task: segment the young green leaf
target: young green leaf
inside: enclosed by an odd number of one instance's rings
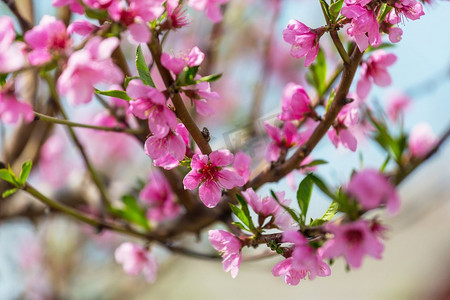
[[[336,214],[338,211],[339,206],[338,202],[334,201],[330,204],[330,206],[329,207],[322,217],[318,219],[316,219],[310,223],[310,226],[317,226],[321,225],[326,222],[331,220]]]
[[[250,227],[250,223],[248,218],[242,210],[233,204],[231,203],[229,203],[229,205],[234,215],[235,214],[243,223],[244,224],[249,228]]]
[[[321,178],[311,173],[310,175],[309,173],[311,179],[318,188],[329,197],[334,200],[338,199],[337,198],[335,194],[331,192]]]
[[[122,202],[123,202],[125,206],[123,210],[120,210],[120,215],[124,218],[148,230],[150,229],[146,215],[144,210],[138,205],[137,201],[133,196],[129,195],[124,195],[122,198]]]
[[[25,185],[26,182],[31,170],[32,166],[32,162],[33,161],[29,160],[22,164],[21,171],[19,175],[19,180],[22,185]]]
[[[272,196],[275,200],[285,211],[289,213],[292,218],[298,223],[299,223],[300,225],[301,221],[299,217],[294,210],[287,206],[286,206],[281,203],[273,190],[270,190]]]
[[[334,23],[336,20],[339,14],[343,4],[344,0],[338,0],[330,5],[329,9],[331,20]]]
[[[205,76],[195,81],[196,83],[205,82],[212,82],[218,80],[220,77],[221,79],[222,74],[215,74],[211,75]]]
[[[2,194],[2,198],[5,198],[15,193],[18,189],[19,188],[11,188],[13,189],[9,189],[3,192]]]
[[[316,160],[314,160],[308,164],[304,165],[301,165],[300,168],[306,168],[315,166],[325,164],[329,163],[328,162],[324,160],[318,159]]]
[[[8,169],[0,169],[0,179],[1,179],[12,184],[15,184],[12,174],[10,173]]]
[[[138,71],[140,78],[144,84],[148,85],[149,86],[155,87],[155,85],[150,74],[149,70],[144,58],[141,46],[139,45],[136,52],[136,67]]]
[[[98,94],[121,99],[128,101],[132,100],[131,99],[126,93],[125,91],[116,90],[102,91],[95,89],[95,93]]]
[[[297,199],[304,221],[306,218],[306,216],[308,209],[313,188],[313,182],[309,174],[302,180],[297,191]]]

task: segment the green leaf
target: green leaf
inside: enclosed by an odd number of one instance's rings
[[[255,228],[249,211],[247,202],[246,201],[241,195],[237,194],[236,193],[236,197],[241,206],[241,209],[248,221],[248,225],[251,230],[254,230]]]
[[[193,67],[185,67],[183,71],[183,72],[180,73],[177,78],[177,82],[176,82],[178,86],[187,86],[191,85],[196,84],[196,82],[195,78],[197,74],[199,67],[197,66]]]
[[[329,108],[333,102],[336,94],[335,89],[332,89],[330,92],[329,99],[328,99],[325,111],[328,111]]]
[[[232,224],[239,228],[243,230],[249,231],[249,229],[243,224],[239,222],[232,222]]]
[[[122,198],[122,202],[123,202],[125,206],[123,210],[119,210],[119,216],[120,214],[123,218],[128,220],[148,230],[150,229],[146,215],[145,210],[140,207],[136,199],[131,195],[124,195]]]
[[[312,193],[313,187],[313,182],[311,178],[310,174],[309,174],[302,180],[297,191],[297,199],[304,221],[306,217]]]
[[[8,75],[9,74],[0,74],[0,86],[2,86],[6,83],[6,79]]]
[[[8,169],[0,169],[0,179],[1,179],[12,184],[16,184],[15,183],[11,174]]]
[[[95,89],[95,93],[102,95],[118,98],[128,101],[132,100],[127,94],[125,91],[116,90],[102,91]]]
[[[315,166],[324,164],[328,164],[328,162],[324,160],[318,159],[316,160],[314,160],[308,164],[304,165],[301,165],[300,168],[306,168]]]
[[[338,0],[330,5],[329,9],[331,20],[334,23],[336,20],[339,14],[342,7],[344,1],[342,0]]]
[[[329,190],[327,186],[320,177],[317,176],[311,173],[312,174],[309,174],[311,179],[318,188],[325,194],[332,199],[335,200],[337,199],[336,195]]]
[[[106,19],[108,15],[106,10],[102,10],[92,9],[85,7],[85,12],[86,16],[92,19],[103,20],[105,20]]]
[[[321,225],[326,222],[331,220],[336,214],[338,211],[339,206],[338,202],[334,201],[330,204],[330,205],[326,212],[324,214],[320,219],[317,219],[310,223],[310,226],[317,226]]]
[[[3,192],[2,194],[2,198],[5,198],[15,193],[18,189],[19,188],[11,188],[13,189],[9,189]]]
[[[233,204],[231,203],[229,203],[229,205],[232,211],[236,216],[237,217],[249,228],[250,226],[249,220],[243,211],[239,208]]]
[[[214,75],[209,75],[201,78],[195,81],[196,83],[205,82],[212,82],[218,80],[220,77],[221,79],[222,74],[212,74]]]
[[[29,160],[22,164],[21,171],[19,175],[19,182],[23,185],[25,185],[26,182],[31,170],[32,166],[32,162],[33,161]]]
[[[289,207],[284,205],[281,203],[273,190],[270,190],[272,196],[279,205],[287,212],[288,212],[295,221],[300,224],[301,222],[299,217],[294,210]]]
[[[328,18],[328,20],[331,20],[330,12],[329,11],[329,7],[328,3],[324,0],[320,0],[320,3],[326,15],[326,18]]]
[[[142,50],[141,45],[139,45],[136,52],[136,67],[138,71],[140,78],[144,84],[148,85],[149,86],[155,87],[155,85],[150,74],[149,68],[148,67],[145,61]]]
[[[312,73],[312,79],[317,91],[320,95],[324,92],[326,83],[326,71],[327,73],[326,59],[323,51],[319,48],[319,51],[316,59],[314,64],[312,64],[310,68]]]
[[[140,77],[138,76],[131,76],[133,77],[126,76],[124,82],[124,89],[126,89],[127,88],[130,81],[134,79],[140,79]]]

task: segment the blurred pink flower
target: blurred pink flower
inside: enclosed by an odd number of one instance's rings
[[[116,249],[115,254],[115,258],[116,262],[122,264],[124,270],[128,275],[135,276],[143,273],[147,281],[147,282],[151,283],[155,281],[156,277],[157,267],[157,263],[155,257],[149,253],[147,249],[134,243],[127,242],[122,244]]]
[[[55,7],[61,7],[69,5],[70,10],[75,13],[79,14],[83,14],[84,12],[83,6],[77,1],[79,0],[52,0],[52,5]]]
[[[39,65],[48,62],[52,59],[52,54],[55,53],[64,52],[69,49],[72,43],[68,34],[67,34],[65,25],[62,21],[55,18],[54,16],[44,15],[39,24],[34,27],[25,33],[24,38],[27,43],[32,47],[32,51],[28,53],[28,59],[31,65]]]
[[[286,151],[291,148],[297,146],[302,143],[304,139],[301,134],[297,131],[297,126],[291,122],[284,123],[283,130],[271,125],[265,120],[264,125],[267,133],[270,137],[272,139],[272,143],[268,147],[266,151],[265,157],[268,162],[277,161],[282,153],[282,150]]]
[[[422,158],[426,156],[438,142],[438,138],[435,135],[430,125],[426,123],[419,123],[413,127],[410,133],[408,143],[409,150],[412,156],[419,158]]]
[[[250,176],[251,170],[251,157],[240,150],[236,153],[235,158],[233,164],[233,168],[239,176],[241,176],[244,180],[245,185],[248,181]]]
[[[283,30],[283,39],[288,43],[292,45],[290,52],[293,57],[298,58],[306,57],[305,60],[305,67],[309,66],[316,58],[319,50],[319,40],[320,36],[313,32],[313,30],[302,23],[296,20],[290,20],[288,24],[286,29]]]
[[[353,222],[339,225],[332,223],[328,223],[324,228],[335,236],[326,242],[319,250],[319,253],[325,258],[335,258],[343,255],[350,268],[358,268],[362,265],[362,260],[365,255],[369,255],[377,259],[381,259],[384,246],[377,236],[373,233],[369,227],[369,224],[364,220],[358,220]]]
[[[374,51],[369,59],[361,64],[360,73],[360,78],[357,84],[357,95],[362,99],[366,98],[369,93],[371,89],[372,81],[377,85],[383,87],[391,85],[391,78],[387,70],[387,68],[395,63],[397,59],[396,55],[392,53],[387,54],[382,50]]]
[[[357,140],[352,132],[354,127],[358,124],[359,120],[359,114],[358,110],[354,105],[348,104],[340,111],[336,120],[336,125],[331,128],[328,132],[328,136],[331,141],[337,149],[340,143],[346,148],[354,152],[357,148]]]
[[[311,106],[311,101],[307,93],[302,86],[294,83],[288,83],[285,87],[283,91],[282,102],[282,113],[278,117],[281,121],[298,120],[303,120],[306,114],[311,111],[310,104]]]
[[[34,118],[34,113],[30,104],[23,102],[19,101],[14,94],[14,90],[9,88],[7,82],[4,87],[0,89],[0,120],[5,123],[10,124],[16,123],[21,119],[26,123],[30,123]]]
[[[0,73],[7,73],[15,71],[19,69],[23,66],[25,62],[24,55],[24,43],[19,42],[15,42],[15,37],[16,37],[13,20],[7,16],[2,16],[0,19]]]
[[[220,5],[226,3],[230,0],[189,0],[188,5],[198,11],[204,11],[206,17],[210,19],[213,23],[217,23],[221,21],[223,17],[220,9]]]
[[[99,27],[86,20],[76,20],[70,24],[67,29],[67,33],[70,34],[74,33],[78,34],[82,36],[86,36],[90,34],[93,31],[99,28]]]
[[[94,85],[100,83],[119,84],[123,79],[123,73],[113,62],[110,55],[119,44],[119,40],[115,37],[108,38],[103,40],[99,37],[94,37],[88,41],[84,48],[72,54],[68,60],[66,68],[57,80],[57,87],[60,94],[67,97],[68,101],[73,105],[77,105],[87,103],[91,101],[94,90]]]
[[[404,111],[410,107],[411,103],[412,102],[410,97],[404,93],[396,92],[389,97],[387,105],[387,115],[391,121],[395,122],[399,120],[400,116],[403,115]]]
[[[191,162],[191,166],[192,170],[186,175],[183,181],[184,188],[191,190],[197,188],[200,184],[199,192],[200,200],[209,208],[215,207],[221,199],[221,188],[230,189],[244,184],[244,179],[235,172],[228,169],[222,168],[231,164],[233,160],[233,154],[228,150],[217,150],[208,155],[198,154],[194,155]]]
[[[140,191],[139,197],[143,202],[149,205],[147,215],[148,219],[157,222],[159,222],[176,217],[181,211],[181,207],[176,203],[174,194],[172,191],[171,187],[165,177],[159,172],[152,172],[149,177],[149,181],[145,187]]]
[[[161,64],[167,69],[171,71],[175,74],[181,73],[186,66],[191,67],[199,66],[203,62],[205,55],[198,47],[194,47],[187,55],[181,55],[181,57],[176,57],[172,56],[167,53],[162,53],[161,58]]]
[[[241,251],[242,245],[239,239],[233,235],[225,231],[221,230],[209,230],[208,233],[210,242],[213,248],[217,250],[223,258],[222,262],[225,273],[230,271],[232,278],[236,277],[238,273],[242,258]]]
[[[393,184],[389,182],[388,178],[378,171],[374,169],[366,169],[356,173],[351,179],[345,190],[360,203],[363,209],[373,209],[378,207],[382,204],[385,204],[389,213],[394,214],[398,212],[400,208],[400,202],[399,197]]]

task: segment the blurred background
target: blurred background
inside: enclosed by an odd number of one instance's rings
[[[390,227],[382,261],[366,258],[361,269],[347,272],[342,259],[334,263],[331,277],[303,281],[296,287],[287,286],[281,278],[272,277],[271,270],[281,257],[266,258],[255,261],[245,261],[245,257],[254,257],[255,251],[244,251],[244,260],[236,280],[223,271],[220,261],[199,260],[171,254],[157,246],[153,247],[160,265],[157,282],[150,285],[141,277],[129,277],[114,261],[113,252],[118,245],[129,238],[108,232],[96,233],[91,229],[40,208],[40,215],[26,214],[31,210],[22,210],[22,214],[14,214],[6,204],[19,207],[37,206],[33,200],[20,193],[12,199],[0,200],[0,300],[27,299],[257,299],[450,299],[450,143],[446,142],[439,152],[400,185],[402,212],[392,219],[380,211],[377,215]],[[289,46],[282,39],[281,33],[290,19],[297,19],[311,27],[318,27],[324,24],[318,1],[270,0],[239,1],[231,0],[225,11],[224,34],[221,38],[209,73],[223,73],[223,77],[212,86],[224,98],[213,105],[217,115],[211,118],[199,118],[199,127],[206,126],[211,131],[213,148],[238,148],[244,138],[241,133],[253,117],[255,129],[260,131],[264,120],[273,120],[279,111],[282,89],[289,81],[300,83],[313,94],[305,79],[304,63],[289,56]],[[406,112],[403,124],[407,131],[420,122],[428,122],[438,136],[450,125],[450,37],[446,24],[450,10],[450,1],[436,1],[424,6],[425,14],[419,21],[403,21],[404,39],[394,47],[385,50],[396,54],[399,60],[389,70],[393,80],[392,86],[384,89],[374,86],[369,101],[374,105],[384,106],[394,92],[405,92],[413,99],[412,107]],[[113,198],[146,180],[152,164],[135,140],[122,136],[113,136],[119,146],[113,149],[101,142],[112,138],[99,133],[79,130],[98,169],[109,176],[109,192]],[[334,186],[347,182],[352,170],[365,166],[377,167],[384,161],[384,154],[371,141],[360,139],[357,154],[341,148],[337,151],[326,137],[313,152],[314,158],[325,159],[330,163],[319,168],[318,173]],[[87,198],[93,193],[91,186],[87,185],[81,161],[60,127],[56,127],[51,135],[60,139],[67,149],[48,164],[56,169],[66,163],[70,172],[49,177],[39,168],[32,172],[31,182],[47,194],[71,203],[66,196],[82,187]],[[168,52],[177,53],[199,45],[200,49],[208,48],[208,39],[212,26],[202,13],[188,10],[192,23],[169,37],[166,46]],[[90,122],[103,108],[93,102],[89,105],[70,109],[71,120]],[[309,216],[314,218],[323,214],[330,203],[318,192],[314,191]],[[34,1],[34,17],[36,24],[43,15],[56,13],[49,0]],[[283,180],[276,184],[269,184],[259,190],[258,195],[267,196],[270,189],[285,190],[288,198],[295,199],[295,191]],[[205,253],[215,253],[203,234],[198,244],[195,237],[186,237],[184,243]],[[254,160],[262,160],[267,140],[261,138],[247,150]],[[329,63],[328,73],[332,74],[335,55],[329,47],[331,42],[324,36],[321,41]],[[133,66],[135,47],[125,42],[121,46],[127,56],[129,66]],[[2,125],[3,142],[12,136],[15,128]],[[0,15],[11,15],[4,3],[0,1]],[[300,182],[302,174],[295,174],[296,183]],[[2,142],[2,148],[9,146]]]

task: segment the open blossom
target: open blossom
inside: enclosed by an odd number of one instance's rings
[[[389,39],[392,43],[396,43],[400,41],[402,39],[403,31],[401,28],[396,27],[392,27],[388,29],[388,35]]]
[[[337,148],[340,143],[346,148],[347,148],[354,152],[357,148],[357,140],[352,132],[354,127],[358,124],[359,120],[359,114],[358,110],[354,105],[348,104],[340,111],[336,120],[337,124],[332,128],[328,132],[328,136],[332,143]]]
[[[94,37],[88,41],[84,48],[72,54],[69,59],[66,68],[57,80],[57,87],[60,94],[67,97],[68,101],[73,105],[77,105],[87,103],[91,101],[94,90],[94,85],[100,83],[119,84],[123,79],[123,73],[113,62],[110,55],[119,44],[119,40],[115,37],[108,38],[103,40],[99,37]]]
[[[112,19],[117,22],[120,22],[128,28],[130,35],[130,42],[137,43],[148,43],[150,39],[150,30],[147,23],[159,17],[164,11],[164,5],[163,7],[164,0],[131,0],[126,3],[123,1],[113,1],[108,7],[108,11]]]
[[[410,133],[408,143],[409,150],[412,156],[416,157],[421,158],[428,154],[431,149],[438,143],[438,139],[433,132],[431,126],[426,123],[419,123],[413,127]]]
[[[359,49],[362,51],[366,50],[369,44],[373,46],[377,46],[381,44],[382,40],[379,31],[379,25],[377,20],[373,12],[358,4],[354,5],[346,6],[341,9],[341,14],[347,18],[352,20],[349,28],[347,29],[347,33],[354,38]]]
[[[163,66],[171,71],[175,74],[181,73],[186,66],[191,67],[199,66],[203,62],[205,55],[198,47],[194,47],[187,55],[183,55],[183,54],[179,57],[175,57],[168,54],[164,52],[161,56],[161,63]]]
[[[147,281],[147,282],[151,283],[155,281],[156,277],[157,267],[157,263],[155,257],[149,253],[147,249],[134,243],[127,242],[122,244],[116,249],[115,254],[115,258],[116,262],[122,264],[124,270],[128,275],[135,276],[143,273]]]
[[[213,248],[219,252],[222,257],[223,268],[225,272],[230,272],[232,279],[236,277],[238,273],[242,258],[241,251],[242,245],[239,239],[233,235],[223,230],[209,230],[208,233],[210,242]]]
[[[386,18],[389,23],[393,24],[397,24],[401,22],[401,16],[403,15],[407,18],[411,20],[417,20],[425,14],[423,10],[422,4],[418,1],[414,0],[401,0],[395,2],[395,7],[389,13]]]
[[[305,57],[305,67],[309,66],[316,58],[319,50],[318,35],[312,31],[313,30],[302,23],[296,20],[290,20],[288,24],[286,29],[283,30],[283,39],[288,43],[292,45],[290,52],[292,56],[296,58],[300,58]]]
[[[16,37],[13,20],[7,16],[2,16],[0,19],[0,73],[7,73],[15,71],[19,69],[23,66],[25,61],[23,52],[24,44],[20,42],[15,42],[15,37]]]
[[[139,195],[139,198],[144,202],[149,205],[147,216],[149,220],[157,222],[163,221],[167,219],[171,219],[175,217],[179,214],[181,210],[180,206],[176,203],[174,194],[168,182],[164,176],[159,172],[154,172],[150,174],[148,183],[142,190]]]
[[[113,2],[117,2],[117,0],[82,0],[84,3],[85,4],[90,7],[96,9],[107,9]]]
[[[287,150],[300,144],[304,140],[300,133],[297,130],[297,126],[290,122],[285,122],[283,129],[280,129],[276,127],[271,125],[265,120],[264,124],[267,134],[272,138],[272,143],[268,147],[266,151],[265,157],[268,162],[275,161],[279,159],[282,150]]]
[[[244,184],[244,179],[234,171],[224,168],[232,163],[233,159],[233,154],[228,150],[216,150],[208,155],[196,154],[192,157],[191,166],[192,170],[186,175],[183,181],[184,188],[191,190],[197,188],[200,184],[199,193],[200,200],[209,208],[215,207],[221,199],[221,188],[230,189]]]
[[[0,120],[7,124],[12,124],[16,123],[21,119],[27,123],[31,122],[34,118],[34,114],[31,106],[27,103],[19,101],[16,97],[14,93],[13,89],[8,88],[8,82],[0,91]]]
[[[307,93],[302,86],[298,85],[294,83],[288,83],[285,87],[283,91],[282,100],[282,113],[278,117],[281,121],[298,120],[304,120],[305,116],[311,109],[311,101]]]
[[[82,36],[86,36],[90,34],[95,30],[99,28],[99,27],[86,20],[76,20],[70,24],[67,29],[67,33],[70,34],[74,33],[78,34]]]
[[[396,93],[391,95],[388,101],[387,108],[387,115],[391,121],[395,122],[398,121],[398,120],[405,110],[409,108],[411,104],[411,98],[407,95],[403,93]]]
[[[252,188],[248,188],[247,190],[242,192],[242,194],[248,203],[257,214],[266,217],[273,216],[274,218],[273,223],[283,230],[289,230],[295,228],[295,222],[292,218],[280,205],[273,197],[269,196],[265,197],[261,199],[255,192]],[[285,192],[277,192],[276,195],[279,201],[282,205],[289,206],[291,199],[285,199]]]
[[[278,276],[285,275],[285,282],[290,285],[297,285],[301,279],[304,279],[307,275],[311,280],[318,276],[325,277],[331,275],[331,270],[327,263],[324,262],[320,254],[316,253],[316,250],[309,246],[308,241],[297,231],[284,231],[282,241],[285,243],[294,243],[294,249],[291,256],[273,267],[272,272],[274,276]]]
[[[244,180],[245,185],[248,181],[250,176],[251,170],[251,157],[240,150],[236,153],[235,158],[233,164],[233,168],[239,176],[241,176]]]
[[[198,11],[203,11],[208,19],[210,19],[213,23],[217,23],[221,21],[223,17],[220,9],[220,5],[227,3],[229,0],[189,0],[188,5]]]
[[[377,236],[378,233],[373,233],[367,221],[363,220],[359,220],[354,222],[339,225],[332,223],[328,223],[324,228],[335,236],[326,242],[319,250],[319,252],[323,258],[335,258],[343,255],[350,268],[358,268],[362,265],[362,260],[365,255],[369,255],[377,259],[381,259],[384,246]]]
[[[360,78],[357,84],[357,94],[360,98],[364,99],[369,93],[371,89],[372,82],[379,86],[384,87],[390,85],[392,80],[387,70],[387,68],[395,63],[397,59],[396,55],[392,53],[387,54],[382,50],[374,51],[369,59],[361,64],[360,73]]]
[[[167,169],[171,169],[176,167],[179,165],[179,161],[183,160],[185,156],[187,144],[182,136],[185,134],[189,135],[186,128],[182,123],[179,123],[175,131],[170,130],[166,136],[161,138],[157,136],[152,136],[147,139],[144,146],[145,153],[154,161],[154,165],[160,167]]]
[[[180,5],[179,0],[167,0],[166,2],[167,20],[167,27],[170,28],[178,29],[183,27],[189,24],[190,21],[188,19],[185,14],[185,10],[184,10],[182,5]]]
[[[26,32],[24,38],[27,43],[32,47],[32,51],[27,55],[31,65],[36,65],[43,64],[51,60],[52,56],[52,53],[64,52],[70,47],[71,43],[69,35],[67,34],[65,25],[62,21],[57,19],[53,16],[45,15],[37,26]]]
[[[175,130],[178,123],[174,112],[167,107],[166,102],[166,97],[155,88],[144,85],[138,78],[130,81],[126,91],[129,96],[135,100],[130,101],[130,111],[137,117],[141,119],[148,119],[149,128],[154,136],[158,138],[162,138],[166,137],[170,130],[170,129]]]
[[[350,182],[346,188],[346,191],[360,203],[363,209],[371,209],[379,207],[381,204],[385,204],[389,213],[393,214],[398,212],[400,205],[399,197],[394,187],[385,176],[375,169],[366,169],[356,173],[351,179]]]

